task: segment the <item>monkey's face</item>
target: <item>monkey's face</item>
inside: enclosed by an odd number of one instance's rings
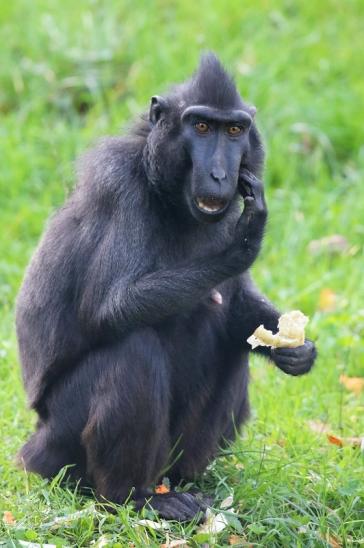
[[[250,114],[242,110],[219,110],[204,106],[191,106],[184,110],[181,118],[183,129],[184,148],[189,159],[190,168],[185,183],[185,194],[190,211],[194,218],[200,222],[216,222],[223,218],[237,193],[239,172],[243,157],[249,152],[249,132],[252,122]]]

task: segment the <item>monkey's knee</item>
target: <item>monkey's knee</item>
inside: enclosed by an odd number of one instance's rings
[[[87,456],[87,473],[99,496],[118,503],[124,502],[130,495],[132,491],[143,492],[156,482],[167,463],[169,450],[169,442],[167,430],[163,424],[158,425],[154,419],[140,414],[130,415],[126,417],[117,415],[100,421],[97,415],[91,418],[82,435],[82,440]]]
[[[58,460],[54,455],[50,455],[45,439],[41,432],[37,432],[30,437],[30,438],[24,445],[18,454],[17,459],[19,466],[21,466],[27,471],[37,473],[44,477],[49,478],[55,475],[59,471]]]
[[[76,467],[76,461],[67,449],[67,444],[57,444],[48,434],[46,430],[41,429],[33,434],[18,453],[17,458],[18,465],[27,471],[36,473],[45,478],[50,479],[57,475],[64,466],[70,465],[68,476],[79,479],[82,475],[79,466]]]

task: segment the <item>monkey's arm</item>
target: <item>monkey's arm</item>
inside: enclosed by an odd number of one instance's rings
[[[242,176],[241,185],[244,192],[244,209],[236,226],[233,240],[227,249],[215,255],[191,260],[174,269],[154,271],[141,275],[118,277],[116,272],[113,281],[101,292],[96,290],[101,286],[98,271],[91,266],[87,281],[80,304],[80,319],[86,331],[96,337],[117,336],[136,327],[156,324],[175,314],[180,314],[191,309],[215,287],[225,280],[248,270],[258,255],[262,241],[267,214],[262,183],[248,173]],[[96,251],[94,263],[98,265],[103,264]],[[139,253],[147,255],[146,250],[140,249]],[[107,235],[102,240],[108,242]],[[113,261],[109,260],[111,266]]]
[[[231,333],[234,340],[239,341],[246,350],[253,351],[247,342],[247,338],[252,334],[259,325],[263,324],[265,328],[270,330],[275,334],[278,330],[278,321],[281,314],[277,310],[256,288],[250,278],[248,273],[241,275],[241,282],[238,290],[232,301],[229,319],[229,333]],[[260,354],[271,360],[283,371],[288,374],[295,375],[300,375],[308,372],[311,368],[316,357],[316,352],[315,345],[307,339],[302,346],[295,348],[282,348],[274,349],[260,346],[254,349],[253,352]]]
[[[187,312],[208,295],[211,290],[226,279],[235,275],[237,267],[237,259],[229,250],[211,257],[194,260],[179,268],[168,270],[161,270],[149,273],[134,280],[126,279],[115,280],[101,300],[97,304],[97,298],[92,299],[93,289],[93,283],[89,284],[84,294],[80,308],[80,316],[82,324],[97,338],[109,335],[117,337],[126,332],[137,327],[156,324],[176,314]],[[249,268],[252,261],[250,254],[246,252],[245,257],[246,263],[239,262],[239,268]]]
[[[250,345],[246,342],[248,337],[252,334],[259,325],[263,324],[265,328],[270,330],[275,334],[278,330],[278,321],[281,314],[266,297],[259,292],[253,283],[249,273],[245,273],[240,276],[238,287],[231,300],[228,323],[228,331],[231,335],[233,339],[242,343],[246,349],[251,350]],[[253,351],[270,358],[270,348],[266,347],[258,347]]]

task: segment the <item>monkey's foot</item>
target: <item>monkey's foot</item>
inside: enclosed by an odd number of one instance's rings
[[[144,507],[148,508],[148,507],[157,512],[161,518],[179,521],[189,521],[197,518],[199,522],[204,518],[207,508],[207,504],[201,495],[188,493],[178,493],[173,491],[165,494],[156,494],[152,495],[148,498],[139,499],[135,501],[135,506],[137,510],[139,510]]]

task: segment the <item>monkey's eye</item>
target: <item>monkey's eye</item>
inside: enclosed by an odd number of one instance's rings
[[[209,127],[207,123],[205,122],[198,122],[195,124],[195,128],[197,132],[201,134],[205,134],[209,131]]]
[[[236,136],[243,132],[243,128],[240,126],[229,126],[227,129],[228,134],[232,136]]]

